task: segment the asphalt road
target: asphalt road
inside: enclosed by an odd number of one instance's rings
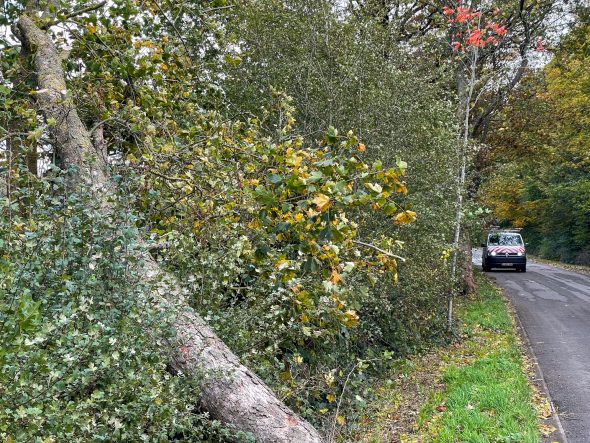
[[[590,443],[590,276],[585,275],[534,262],[529,260],[526,273],[517,272],[510,270],[497,270],[486,273],[505,289],[515,308],[526,332],[543,374],[551,397],[556,408],[569,443]]]

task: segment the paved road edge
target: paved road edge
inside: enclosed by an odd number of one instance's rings
[[[498,285],[494,278],[494,283],[502,292],[505,299],[509,306],[509,311],[515,320],[518,333],[521,339],[526,352],[532,363],[535,373],[535,379],[533,381],[541,393],[548,401],[551,409],[552,415],[549,419],[543,420],[547,423],[551,425],[557,429],[551,436],[541,438],[543,443],[551,443],[555,442],[564,443],[568,443],[567,437],[552,399],[541,368],[538,361],[528,335],[514,306],[506,290]]]

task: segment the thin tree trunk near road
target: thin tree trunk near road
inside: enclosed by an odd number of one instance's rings
[[[464,295],[470,296],[474,294],[476,289],[475,284],[473,273],[472,259],[473,257],[471,240],[468,231],[464,229],[462,237],[463,237],[463,241],[461,242],[462,256],[463,257],[462,264],[463,283],[464,291]]]
[[[258,442],[311,443],[322,442],[319,433],[307,422],[300,418],[275,396],[262,380],[240,363],[238,358],[215,334],[202,318],[185,304],[178,313],[178,298],[182,299],[182,292],[174,277],[162,270],[152,257],[148,255],[143,258],[142,275],[153,288],[150,295],[159,307],[176,311],[173,326],[176,332],[175,342],[171,344],[172,365],[187,375],[202,378],[200,404],[215,418],[242,431],[251,433]],[[15,31],[24,47],[33,53],[33,69],[37,78],[38,88],[36,95],[37,105],[46,118],[56,120],[51,129],[60,158],[66,167],[75,166],[78,172],[77,181],[72,186],[91,186],[97,198],[104,202],[110,193],[115,193],[108,178],[108,170],[104,160],[96,148],[103,149],[100,138],[93,143],[91,135],[81,120],[71,97],[66,91],[67,87],[60,55],[49,35],[37,26],[30,15],[22,15],[18,22]],[[103,204],[106,213],[109,205]]]
[[[470,77],[467,86],[467,93],[464,98],[463,103],[460,103],[459,109],[463,111],[462,120],[462,136],[458,144],[459,148],[460,168],[457,183],[457,195],[456,212],[453,242],[453,250],[451,272],[451,278],[454,286],[456,282],[457,266],[459,251],[464,200],[466,178],[467,158],[467,151],[469,144],[469,124],[471,105],[471,101],[475,84],[478,53],[478,48],[474,47],[471,52],[470,67]],[[453,322],[454,287],[449,297],[448,308],[448,319],[447,317],[448,328],[452,329]],[[459,96],[462,97],[461,90],[464,86],[462,82],[459,82]]]

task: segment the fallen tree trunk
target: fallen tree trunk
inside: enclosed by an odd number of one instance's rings
[[[173,325],[176,331],[176,341],[171,347],[173,366],[184,373],[202,378],[200,403],[213,417],[242,431],[251,433],[260,442],[292,442],[303,443],[322,442],[319,433],[307,422],[300,418],[275,396],[262,380],[240,363],[238,359],[215,334],[202,318],[189,307],[184,305],[181,312],[176,312]],[[61,57],[50,36],[35,24],[32,16],[22,15],[14,29],[23,46],[33,55],[33,69],[37,78],[36,100],[39,108],[46,118],[56,120],[51,129],[57,152],[64,166],[75,166],[78,171],[77,185],[90,185],[100,199],[107,201],[109,193],[116,192],[109,183],[107,166],[93,145],[91,135],[81,120],[72,99],[67,90]],[[153,283],[152,297],[159,306],[177,311],[177,303],[170,303],[181,295],[181,291],[174,277],[162,270],[151,256],[145,256],[142,271],[145,281]]]

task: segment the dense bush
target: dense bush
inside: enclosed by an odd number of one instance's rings
[[[136,276],[134,269],[141,264],[134,253],[141,249],[135,225],[138,220],[127,211],[131,200],[112,201],[113,209],[108,218],[97,207],[90,195],[68,193],[61,185],[62,176],[51,181],[24,188],[14,194],[15,201],[28,201],[26,206],[0,201],[0,270],[0,438],[4,441],[164,441],[175,440],[198,441],[223,441],[232,434],[197,409],[198,387],[168,370],[165,343],[172,333],[168,325],[169,315],[157,310],[146,296],[146,287]]]
[[[446,67],[420,66],[412,48],[393,42],[376,17],[348,15],[329,1],[241,2],[228,9],[220,2],[177,2],[162,8],[118,0],[109,9],[81,18],[67,63],[68,88],[76,92],[76,105],[88,126],[101,130],[112,164],[126,178],[132,170],[138,179],[117,178],[126,198],[114,203],[111,217],[100,216],[89,196],[70,194],[47,178],[27,195],[10,194],[2,226],[5,279],[0,307],[6,327],[2,381],[15,380],[2,394],[8,435],[55,435],[57,439],[222,439],[229,434],[194,408],[199,389],[167,371],[163,343],[169,335],[168,318],[150,307],[143,282],[137,280],[133,251],[142,250],[140,236],[165,246],[152,249],[163,266],[177,275],[194,307],[230,347],[289,404],[316,424],[345,423],[352,411],[362,409],[370,392],[368,378],[376,376],[387,361],[447,339],[444,311],[450,288],[447,262],[454,214],[456,157],[453,104],[443,86],[448,74]],[[0,117],[31,137],[13,140],[23,152],[38,143],[42,163],[55,160],[54,151],[43,140],[52,121],[41,121],[23,92],[6,86]],[[14,81],[19,56],[15,48],[6,48],[2,77]],[[22,404],[25,409],[26,430],[17,412]],[[15,185],[14,164],[5,163]],[[17,313],[14,300],[25,302]]]

